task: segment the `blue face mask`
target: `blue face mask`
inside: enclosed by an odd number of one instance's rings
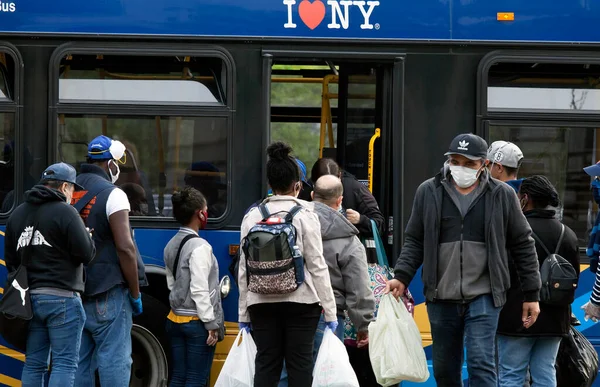
[[[600,180],[596,179],[594,179],[594,181],[592,183],[592,193],[594,200],[597,204],[600,204]]]

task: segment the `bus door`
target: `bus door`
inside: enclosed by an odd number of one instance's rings
[[[334,158],[344,170],[350,173],[371,190],[386,220],[385,229],[382,239],[388,243],[390,257],[397,255],[397,248],[392,249],[394,238],[394,228],[390,226],[395,213],[399,222],[401,217],[401,147],[394,144],[392,134],[397,133],[397,141],[401,141],[402,93],[402,61],[394,61],[392,57],[380,60],[355,60],[304,58],[273,58],[266,56],[271,72],[269,141],[285,141],[291,145],[297,157],[306,164],[309,177],[311,168],[318,158],[325,157]],[[395,240],[402,240],[398,234]],[[402,228],[397,227],[396,233]]]

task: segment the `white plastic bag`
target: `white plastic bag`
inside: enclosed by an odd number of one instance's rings
[[[313,380],[312,387],[360,387],[355,373],[350,363],[346,348],[339,338],[332,332],[330,328],[326,328],[322,342],[318,353],[313,372]]]
[[[429,373],[425,353],[422,347],[422,341],[418,327],[404,305],[396,300],[390,293],[382,297],[376,321],[369,324],[369,353],[374,373],[379,384],[383,386],[390,386],[395,385],[402,381],[425,382],[429,377]]]
[[[241,329],[234,342],[226,359],[215,385],[215,387],[253,387],[255,370],[255,360],[257,352],[257,348],[251,335],[245,329]]]

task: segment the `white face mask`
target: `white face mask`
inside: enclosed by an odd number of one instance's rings
[[[110,177],[113,184],[118,180],[120,173],[120,169],[117,163],[116,164],[112,159],[108,161],[108,168]],[[111,162],[116,168],[116,172],[114,175],[111,167]]]
[[[472,169],[467,167],[457,166],[450,166],[451,175],[458,187],[463,188],[468,188],[472,186],[477,181],[479,172],[481,170]]]

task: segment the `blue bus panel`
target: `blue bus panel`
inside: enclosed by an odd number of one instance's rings
[[[488,1],[484,0],[455,1],[441,0],[242,0],[141,0],[84,2],[72,0],[56,0],[51,2],[39,0],[0,0],[0,33],[24,33],[146,35],[179,36],[334,39],[367,39],[477,41],[594,42],[600,42],[600,30],[596,27],[600,20],[600,0],[569,1],[563,0],[548,1],[538,0],[525,1],[513,0]]]

